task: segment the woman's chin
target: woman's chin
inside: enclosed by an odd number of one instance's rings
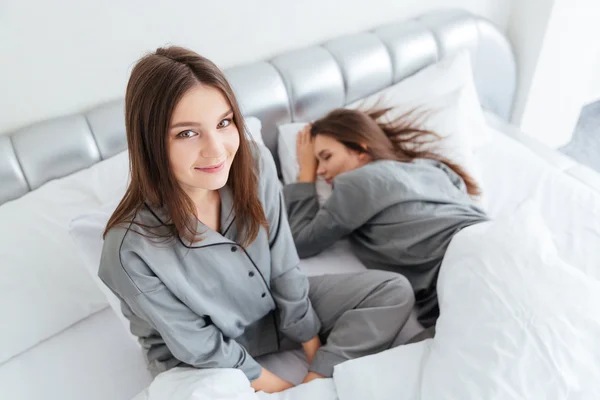
[[[188,186],[194,187],[198,189],[211,190],[218,190],[225,186],[228,180],[228,174],[224,171],[217,173],[208,174],[200,173],[204,176],[196,176],[192,181],[188,183]]]
[[[224,175],[225,176],[216,176],[211,178],[213,179],[207,180],[205,182],[205,188],[209,190],[218,190],[222,188],[226,185],[228,176]]]

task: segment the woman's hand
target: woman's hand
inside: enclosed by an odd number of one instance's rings
[[[303,348],[309,365],[311,364],[318,349],[320,348],[321,344],[320,340],[318,336],[316,336],[306,342],[302,343]]]
[[[266,393],[275,393],[283,391],[290,388],[294,387],[294,385],[286,381],[264,368],[261,369],[261,374],[258,378],[251,382],[251,387],[256,391],[262,391]]]
[[[308,372],[302,383],[307,383],[313,380],[318,379],[322,379],[326,377],[314,372]]]
[[[303,343],[302,344],[309,366],[314,359],[316,353],[321,346],[321,343],[318,335],[308,341]],[[307,383],[315,379],[320,379],[324,377],[314,372],[308,372],[302,383]]]
[[[297,181],[300,182],[314,182],[316,178],[317,160],[314,154],[314,144],[310,134],[311,124],[307,124],[297,133],[296,144],[297,159],[299,166],[299,173]]]

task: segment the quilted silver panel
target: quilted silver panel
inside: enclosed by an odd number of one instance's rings
[[[50,120],[27,127],[13,134],[12,139],[15,152],[31,190],[34,190],[49,180],[65,176],[92,165],[100,160],[100,153],[84,116],[80,114]]]
[[[23,195],[29,191],[29,187],[22,172],[21,168],[16,157],[10,137],[6,136],[0,136],[0,204],[17,198]]]
[[[265,143],[275,156],[277,153],[277,125],[283,123],[291,121],[291,116],[287,92],[282,78],[273,65],[266,62],[260,62],[228,69],[224,72],[235,93],[244,115],[257,117],[261,120],[263,139]]]
[[[331,109],[344,106],[345,99],[344,84],[340,68],[331,54],[325,49],[321,47],[312,47],[291,52],[274,58],[271,62],[282,76],[291,102],[291,113],[293,121],[308,121],[321,117]]]
[[[112,102],[101,105],[88,112],[86,116],[90,128],[97,144],[102,159],[108,158],[121,152],[127,148],[124,111],[124,99],[120,99]]]
[[[517,68],[514,54],[511,47],[504,36],[488,21],[479,18],[476,25],[480,36],[476,52],[472,58],[475,83],[480,101],[483,107],[493,112],[506,121],[510,121],[517,87]]]
[[[455,54],[462,50],[467,49],[473,52],[476,50],[479,38],[476,22],[476,18],[471,14],[465,11],[459,10],[442,10],[426,14],[416,20],[423,24],[432,31],[438,43],[438,47],[439,59]]]
[[[344,79],[346,95],[345,104],[351,103],[392,85],[392,65],[390,56],[385,46],[377,36],[371,33],[359,34],[346,36],[326,42],[323,46],[332,54],[340,67]]]
[[[437,42],[432,32],[426,28],[423,24],[416,21],[409,21],[407,22],[390,24],[377,29],[374,32],[386,46],[391,58],[393,70],[393,83],[396,83],[409,76],[415,73],[438,60],[438,53]]]

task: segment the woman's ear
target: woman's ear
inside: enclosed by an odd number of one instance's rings
[[[368,162],[370,159],[370,157],[367,150],[368,150],[366,143],[360,143],[360,146],[363,150],[363,152],[360,152],[359,157],[359,159],[363,162]]]
[[[371,161],[371,157],[367,151],[365,150],[367,150],[366,146],[362,146],[361,144],[361,147],[363,147],[365,151],[364,152],[360,152],[358,155],[359,160],[363,163],[367,163]]]

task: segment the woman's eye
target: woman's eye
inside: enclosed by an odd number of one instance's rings
[[[183,131],[178,134],[177,137],[184,138],[190,138],[197,135],[198,134],[193,131],[189,130],[185,130],[187,131]]]
[[[327,155],[322,159],[325,161],[329,160],[331,156],[332,155]]]
[[[218,128],[224,128],[230,125],[232,121],[231,119],[227,118],[225,119],[224,119],[218,124]]]

